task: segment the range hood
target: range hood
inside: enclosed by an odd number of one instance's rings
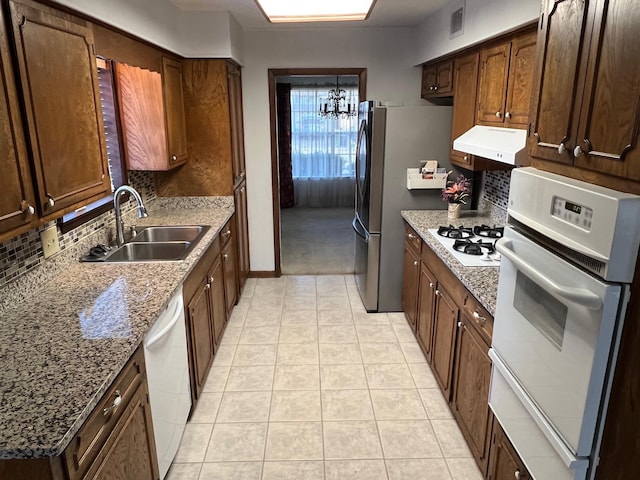
[[[519,165],[524,163],[526,159],[526,143],[527,131],[523,129],[514,129],[476,125],[453,141],[453,149],[455,150],[511,165]]]

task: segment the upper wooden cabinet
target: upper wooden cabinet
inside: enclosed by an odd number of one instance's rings
[[[115,69],[125,156],[128,170],[164,171],[174,168],[184,163],[187,159],[186,146],[186,133],[183,102],[180,63],[163,57],[163,74],[134,66],[118,63]]]
[[[454,99],[451,138],[451,144],[450,159],[453,164],[470,170],[474,170],[474,157],[467,153],[457,151],[453,149],[453,141],[475,125],[479,58],[479,53],[477,52],[462,57],[456,58],[454,64],[454,87],[453,91]]]
[[[11,61],[8,48],[8,42],[4,29],[4,20],[0,11],[0,126],[0,170],[2,174],[2,188],[0,188],[0,234],[14,230],[21,227],[29,227],[37,220],[35,195],[33,189],[31,173],[29,166],[16,89]]]
[[[511,41],[499,44],[490,48],[483,49],[480,53],[480,70],[478,88],[477,111],[477,123],[483,124],[517,128],[527,128],[536,44],[536,35],[532,33],[516,37]]]
[[[231,141],[233,176],[233,183],[235,188],[246,176],[245,155],[244,146],[243,123],[242,98],[241,73],[240,67],[233,62],[227,62],[228,89],[229,101],[229,116],[231,131]]]
[[[431,97],[450,96],[453,92],[453,60],[446,61],[423,66],[421,96],[426,99]]]
[[[636,182],[640,181],[640,153],[638,143],[640,132],[640,33],[637,26],[640,22],[640,9],[634,0],[624,0],[613,2],[587,2],[576,0],[544,0],[539,24],[538,39],[539,48],[536,60],[534,95],[529,142],[529,153],[533,158],[576,166],[576,170],[564,169],[562,173],[615,188],[622,188],[640,191],[638,186],[621,185],[612,179],[600,178],[602,174],[622,178]]]
[[[10,1],[11,23],[16,50],[20,85],[23,97],[37,188],[37,203],[43,217],[48,220],[110,192],[110,184],[92,32],[86,22],[37,3],[26,1]]]

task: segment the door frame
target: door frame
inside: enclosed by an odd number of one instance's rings
[[[281,229],[278,152],[277,143],[276,92],[277,77],[282,76],[302,75],[325,76],[338,76],[355,75],[359,76],[358,95],[359,102],[366,100],[366,90],[367,68],[290,68],[286,69],[268,69],[270,124],[271,156],[271,174],[273,215],[275,276],[281,277]]]

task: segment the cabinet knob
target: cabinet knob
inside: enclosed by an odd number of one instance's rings
[[[215,277],[213,276],[209,276],[208,279],[209,284],[213,284],[215,280]]]
[[[478,322],[483,325],[486,321],[486,317],[482,316],[476,311],[474,311],[473,314],[474,319]]]
[[[241,187],[240,191],[243,192],[245,191],[245,187]]]
[[[418,265],[418,261],[417,260],[413,262],[413,265],[416,266]]]
[[[115,397],[111,406],[103,409],[103,415],[106,416],[113,412],[120,404],[122,400],[120,390],[116,390],[115,393]]]
[[[20,204],[20,210],[23,214],[28,215],[33,215],[35,212],[35,208],[25,200],[23,200]]]
[[[468,157],[466,154],[463,158],[463,159],[466,163],[468,161]]]
[[[511,119],[511,114],[510,112],[506,112],[505,114],[505,118],[509,119],[510,117]]]
[[[433,91],[435,87],[434,85],[431,85],[429,88],[430,91]]]
[[[560,145],[558,147],[558,153],[561,155],[565,153],[566,152],[566,148],[564,143],[560,143]]]
[[[435,85],[434,88],[435,91],[439,90],[438,89],[438,85]]]
[[[501,118],[502,115],[500,111],[496,112],[496,117]]]
[[[460,321],[457,322],[457,327],[460,328],[462,327],[462,322]]]
[[[242,178],[244,178],[246,174],[245,172],[241,172],[239,176]]]
[[[53,207],[55,205],[55,201],[53,197],[49,194],[46,194],[47,199],[48,197],[47,203],[49,207]]]
[[[434,287],[434,283],[432,282],[429,283],[429,288],[433,289]]]
[[[172,155],[171,158],[171,159],[173,162],[177,161],[177,157],[176,155]]]
[[[414,239],[416,238],[413,234],[409,233],[408,232],[407,237],[410,239]]]
[[[438,296],[440,295],[440,292],[437,288],[435,291],[435,295]]]
[[[229,256],[228,254],[224,254],[223,257],[226,261],[227,260]]]
[[[581,156],[583,152],[580,146],[576,146],[573,152],[575,157],[577,157]]]
[[[210,283],[206,283],[204,287],[205,290],[207,290],[211,289],[211,285]]]
[[[519,469],[516,469],[515,473],[514,471],[514,478],[517,480],[519,480],[521,478],[521,474]]]

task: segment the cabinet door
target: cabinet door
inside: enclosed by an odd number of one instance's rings
[[[227,318],[229,317],[237,299],[237,286],[236,263],[236,256],[235,235],[233,235],[231,229],[229,229],[229,238],[222,250],[221,255],[224,277],[224,292],[226,307]]]
[[[26,1],[10,2],[13,31],[30,140],[38,189],[38,201],[42,214],[49,219],[59,216],[66,210],[110,192],[110,185],[92,30],[83,21],[39,4]]]
[[[187,160],[187,146],[186,125],[184,109],[184,99],[182,81],[182,66],[180,62],[164,57],[162,59],[162,75],[164,99],[165,121],[166,125],[167,137],[168,162],[170,167],[174,167],[183,163]]]
[[[527,470],[498,422],[494,417],[492,439],[490,449],[490,455],[489,468],[487,478],[489,480],[514,480],[512,479],[526,480],[531,478]]]
[[[221,340],[227,321],[227,310],[225,300],[225,290],[223,268],[222,263],[218,257],[208,274],[210,307],[211,309],[210,313],[213,326],[213,335],[214,351],[216,350]]]
[[[148,390],[146,382],[143,382],[138,389],[120,420],[115,427],[111,437],[108,441],[105,448],[99,455],[85,478],[93,480],[156,480],[159,476],[150,405],[148,398]]]
[[[248,222],[247,217],[247,200],[246,183],[242,182],[239,187],[234,190],[234,195],[236,212],[235,216],[236,220],[238,262],[238,296],[240,295],[248,276],[250,267],[249,252]]]
[[[8,42],[4,29],[4,20],[0,12],[0,126],[0,172],[2,172],[2,187],[0,191],[0,234],[24,226],[28,226],[37,217],[35,210],[35,198],[32,186],[32,179],[29,167],[24,135],[21,121],[13,70],[8,49]]]
[[[433,94],[434,90],[437,80],[437,70],[436,66],[431,66],[427,67],[423,66],[422,76],[422,80],[421,97],[426,98]]]
[[[402,304],[405,315],[413,331],[416,332],[416,324],[418,304],[418,292],[420,277],[420,259],[409,244],[405,242],[404,257],[402,295]]]
[[[207,282],[194,296],[187,306],[188,316],[188,323],[190,339],[193,370],[192,375],[192,385],[194,392],[194,396],[198,398],[203,387],[213,359],[213,326],[210,319],[209,296],[208,292],[211,287]]]
[[[511,41],[488,49],[483,49],[480,54],[480,67],[477,108],[477,121],[481,124],[487,124],[502,125],[504,121],[507,88],[508,82],[510,54],[511,50]]]
[[[491,373],[491,362],[488,356],[489,346],[485,344],[481,337],[470,325],[470,321],[462,313],[458,336],[455,365],[455,375],[453,389],[452,410],[470,449],[482,472],[486,471],[488,456],[490,419],[491,419],[488,403],[488,397]]]
[[[587,5],[596,3],[580,0],[544,0],[538,30],[537,48],[530,121],[530,135],[528,139],[528,152],[533,157],[569,164],[573,162],[572,150],[575,146],[574,133],[578,119],[576,113],[579,108],[583,89],[583,81],[580,74],[580,65],[586,55],[585,40],[590,33],[584,33],[590,23]]]
[[[512,41],[511,52],[511,57],[509,65],[509,75],[505,117],[505,126],[509,127],[526,129],[528,124],[535,59],[536,45],[536,37],[536,32],[518,37]]]
[[[640,147],[638,143],[640,131],[640,6],[636,0],[599,1],[586,71],[586,82],[577,137],[578,151],[574,152],[575,158],[574,164],[579,167],[636,181],[640,181]]]
[[[453,141],[475,125],[479,56],[479,52],[455,59],[454,70],[454,90],[453,95],[454,99],[451,140],[451,150],[450,155],[452,163],[468,169],[472,169],[473,161],[473,157],[469,154],[457,151],[453,149]]]
[[[229,101],[229,110],[231,133],[231,145],[233,176],[233,182],[234,186],[238,185],[246,176],[244,143],[243,122],[242,99],[241,74],[240,67],[231,62],[227,62]]]
[[[453,91],[453,61],[451,60],[439,64],[437,67],[436,84],[435,92],[442,95],[447,94],[451,94]]]
[[[435,277],[425,264],[421,262],[419,285],[419,292],[417,326],[417,339],[428,361],[431,362],[432,348],[431,348],[433,333],[435,309],[435,292],[437,288],[437,283]]]
[[[437,381],[447,400],[449,400],[450,396],[452,380],[452,374],[458,316],[458,308],[449,295],[439,286],[435,293],[436,299],[435,313],[433,335],[432,358],[432,369],[435,375]]]

